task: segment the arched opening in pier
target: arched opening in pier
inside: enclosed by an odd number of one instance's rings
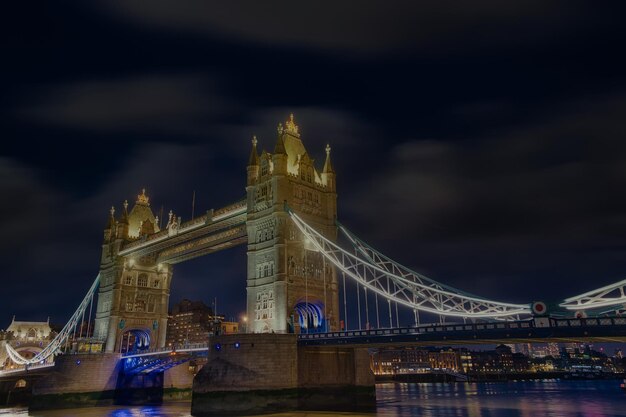
[[[123,333],[122,337],[120,341],[120,345],[119,349],[120,353],[138,352],[141,351],[148,350],[150,346],[150,330],[142,329],[129,329]]]
[[[298,319],[298,323],[301,333],[317,333],[326,331],[326,319],[324,315],[324,307],[323,302],[316,300],[300,300],[294,308],[295,314]]]

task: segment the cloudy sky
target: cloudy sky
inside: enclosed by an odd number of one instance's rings
[[[0,155],[0,328],[6,327],[14,313],[20,319],[51,319],[61,323],[69,316],[98,272],[101,239],[109,208],[147,188],[154,206],[190,218],[192,192],[196,191],[196,211],[220,207],[243,197],[251,135],[257,134],[261,147],[273,150],[276,125],[293,112],[307,148],[321,167],[326,143],[331,143],[338,184],[340,221],[377,249],[430,277],[471,292],[511,302],[555,301],[626,277],[626,76],[624,9],[618,2],[475,1],[319,2],[186,2],[101,1],[13,5],[3,26],[0,107],[1,148]],[[240,248],[176,266],[171,298],[217,298],[221,312],[235,316],[245,309],[245,248]]]

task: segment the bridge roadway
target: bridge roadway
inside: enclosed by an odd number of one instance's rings
[[[531,343],[541,343],[554,342],[563,343],[584,341],[610,343],[614,342],[621,343],[626,342],[626,317],[606,317],[581,319],[567,318],[550,318],[546,317],[520,321],[474,323],[428,324],[415,327],[389,328],[369,330],[356,330],[298,335],[298,346],[337,346],[370,347],[453,345]],[[133,373],[148,373],[159,372],[201,356],[206,356],[210,348],[217,348],[208,343],[186,345],[174,348],[168,347],[139,352],[132,352],[122,355],[126,370]],[[28,368],[0,371],[0,378],[24,374],[37,370],[43,372],[52,368],[53,364],[32,365]]]
[[[584,341],[609,343],[614,342],[626,342],[626,317],[607,317],[582,319],[550,318],[545,317],[521,321],[462,324],[432,324],[415,327],[379,329],[371,330],[358,330],[298,335],[299,346],[336,346],[343,345],[368,347],[407,346],[458,345],[481,344],[541,343],[554,342],[564,343]]]

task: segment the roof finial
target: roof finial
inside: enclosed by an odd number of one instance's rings
[[[325,149],[326,151],[326,159],[322,173],[334,173],[334,171],[332,165],[330,156],[331,148],[329,144],[327,144]]]
[[[294,121],[294,117],[293,113],[291,113],[288,121],[286,121],[285,126],[285,130],[288,132],[293,134],[297,136],[299,134],[298,130],[299,130],[298,126],[296,125]]]
[[[111,206],[110,213],[111,217],[114,217],[115,213],[115,207],[113,206]]]
[[[149,205],[149,198],[146,194],[146,188],[143,188],[141,194],[137,196],[137,203],[145,205]]]
[[[128,204],[128,200],[125,200],[123,204],[124,210],[127,210]]]
[[[252,141],[252,148],[249,160],[248,166],[255,166],[259,165],[257,150],[257,143],[258,143],[256,135],[253,135]]]
[[[277,131],[279,135],[283,133],[284,129],[282,123],[279,123],[277,129]]]

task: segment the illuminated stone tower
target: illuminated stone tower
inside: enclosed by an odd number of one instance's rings
[[[264,151],[258,156],[256,136],[252,142],[252,149],[247,169],[247,231],[248,235],[247,308],[249,332],[316,332],[337,329],[339,313],[337,275],[334,268],[306,241],[289,218],[285,204],[303,217],[305,221],[332,240],[336,240],[336,191],[335,174],[330,159],[330,147],[326,146],[326,161],[321,174],[317,171],[301,140],[299,130],[291,115],[285,126],[279,123],[277,140],[273,154]]]
[[[109,352],[151,347],[164,346],[166,334],[170,285],[172,276],[172,266],[167,264],[158,264],[154,255],[139,257],[126,257],[119,253],[125,244],[142,239],[146,236],[159,231],[158,222],[151,211],[148,197],[143,189],[129,215],[127,210],[128,203],[124,202],[122,215],[116,220],[113,207],[104,234],[100,270],[100,283],[96,316],[94,328],[94,337],[105,341],[105,349]]]

